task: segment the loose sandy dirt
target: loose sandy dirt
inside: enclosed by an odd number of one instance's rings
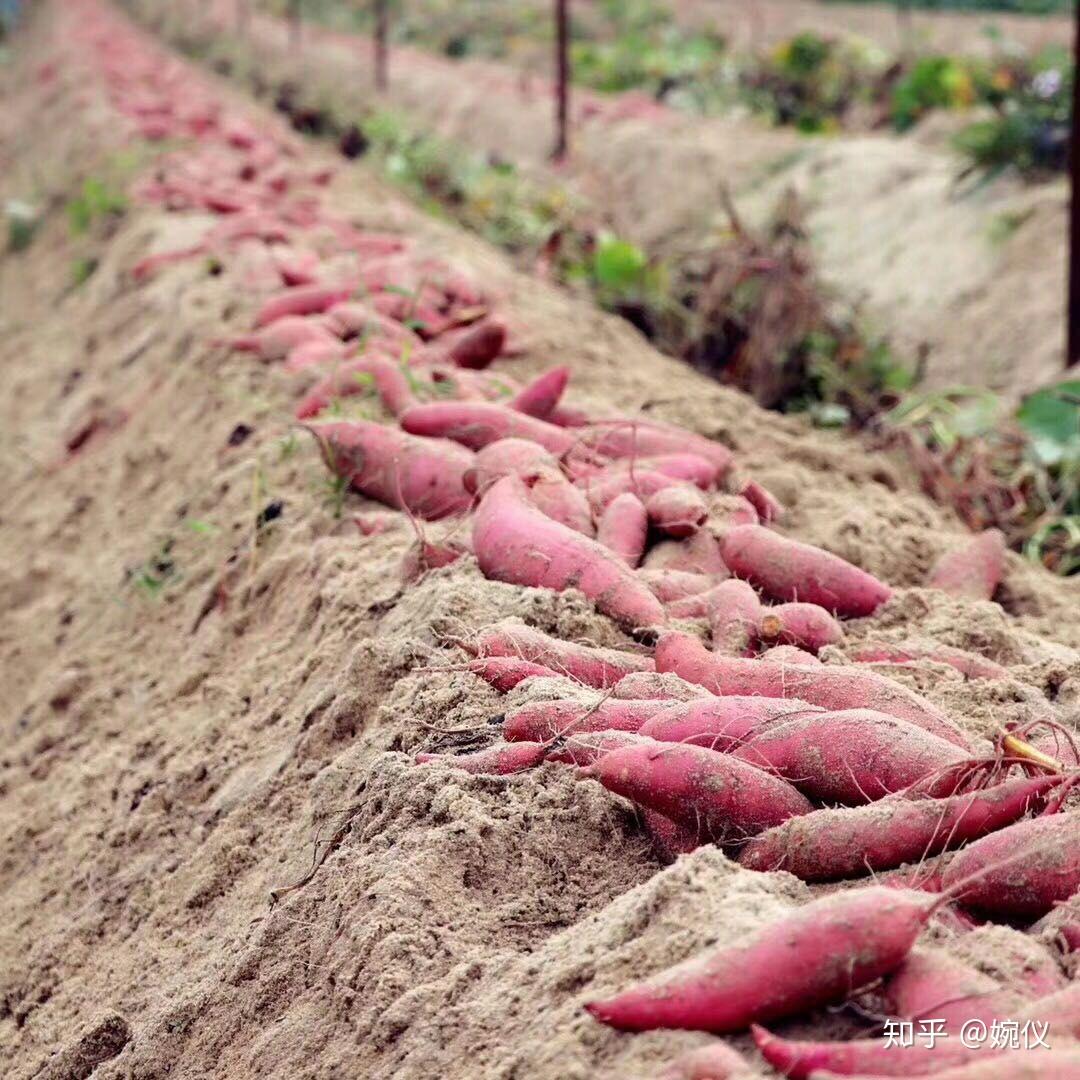
[[[882,133],[808,138],[740,116],[700,118],[649,105],[636,94],[623,99],[580,93],[573,161],[558,176],[612,228],[663,255],[684,251],[688,236],[697,241],[728,226],[718,193],[727,184],[747,222],[765,221],[790,188],[802,199],[822,279],[838,296],[858,305],[870,334],[887,336],[903,360],[925,356],[925,389],[964,385],[994,389],[1010,400],[1061,376],[1064,345],[1067,185],[1063,180],[1031,184],[1008,172],[993,178],[964,175],[965,165],[949,148],[948,137],[965,119],[962,114],[937,116],[907,138]],[[394,52],[388,104],[429,129],[547,177],[551,136],[550,86],[544,78],[483,60],[450,61],[403,48]],[[333,100],[338,109],[371,107],[371,55],[365,40],[308,27],[303,66],[288,58],[286,27],[264,16],[254,26],[259,70],[304,82],[316,100]],[[221,24],[232,26],[232,13],[222,7]]]
[[[414,534],[401,514],[379,535],[359,537],[350,517],[379,508],[351,495],[336,509],[314,446],[288,422],[293,390],[283,374],[213,343],[247,328],[262,288],[242,252],[218,274],[196,259],[137,286],[129,270],[145,253],[179,247],[203,233],[209,219],[134,204],[115,226],[72,239],[62,207],[88,177],[142,176],[153,157],[108,105],[63,5],[47,2],[0,78],[0,198],[33,198],[50,210],[30,249],[0,258],[0,441],[8,475],[0,524],[0,732],[0,896],[0,1058],[10,1079],[224,1077],[547,1080],[644,1077],[702,1036],[680,1033],[623,1036],[594,1024],[581,1004],[714,942],[734,941],[810,894],[789,876],[746,873],[709,848],[664,869],[627,804],[550,766],[512,779],[477,778],[440,766],[412,767],[413,751],[486,745],[509,703],[455,667],[464,655],[444,644],[503,616],[518,616],[552,633],[631,647],[583,598],[485,582],[471,561],[400,589],[396,569]],[[874,619],[849,624],[851,639],[920,635],[978,651],[1009,667],[1009,679],[967,683],[951,669],[921,663],[902,676],[975,734],[1046,710],[1073,725],[1080,714],[1078,589],[1011,556],[997,603],[961,603],[918,587],[934,558],[962,538],[949,516],[913,491],[894,462],[769,413],[657,354],[624,324],[516,272],[483,244],[424,218],[358,167],[337,177],[326,199],[360,225],[402,231],[495,290],[529,348],[511,370],[526,376],[558,359],[574,369],[573,399],[597,411],[628,410],[675,420],[733,446],[742,472],[764,481],[790,506],[790,534],[831,549],[895,584],[900,593]],[[955,940],[944,927],[932,930],[927,945],[963,953],[1008,981],[1026,964],[1055,965],[1048,951],[1006,927]],[[841,1031],[848,1021],[822,1012],[782,1031]],[[100,429],[67,461],[63,443],[96,416]],[[274,131],[276,122],[220,85],[214,91]],[[74,258],[100,260],[88,282],[71,289]]]

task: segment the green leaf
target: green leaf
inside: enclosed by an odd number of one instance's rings
[[[1080,381],[1070,381],[1037,392],[1024,399],[1016,414],[1017,421],[1030,435],[1035,452],[1043,463],[1050,465],[1059,463],[1069,448],[1080,445]]]
[[[634,244],[608,235],[602,235],[599,239],[593,258],[593,272],[597,281],[601,286],[621,291],[631,289],[640,283],[647,268],[648,260],[644,252]]]

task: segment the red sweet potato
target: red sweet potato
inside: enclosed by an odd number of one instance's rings
[[[515,619],[505,619],[481,631],[474,644],[478,657],[511,657],[543,665],[555,672],[597,689],[609,689],[629,674],[652,671],[654,666],[652,658],[624,651],[589,646],[554,638]]]
[[[296,407],[295,414],[298,419],[307,419],[317,415],[330,406],[335,399],[360,394],[372,386],[387,410],[394,415],[398,415],[415,405],[416,400],[409,382],[400,366],[381,356],[373,354],[346,363],[310,388]]]
[[[719,1033],[739,1031],[753,1024],[787,1017],[849,998],[854,992],[891,972],[902,962],[932,914],[935,898],[913,891],[871,887],[828,895],[805,905],[763,928],[758,934],[691,959],[612,998],[589,1003],[586,1008],[599,1021],[624,1030],[679,1028],[713,1031]]]
[[[645,809],[642,813],[643,822],[657,852],[665,862],[673,862],[679,855],[691,853],[703,845],[697,830],[685,827],[654,811]]]
[[[968,754],[954,744],[893,716],[863,708],[838,712],[815,713],[799,717],[755,735],[745,745],[733,751],[735,756],[784,777],[815,801],[853,806],[878,800],[888,794],[899,791],[946,766],[969,760]]]
[[[1080,846],[1077,842],[1080,814],[1072,810],[1019,822],[983,838],[955,856],[942,877],[945,889],[958,888],[966,882],[957,899],[963,906],[995,917],[1025,919],[1035,919],[1045,914],[1057,903],[1066,900],[1080,888]]]
[[[494,656],[473,660],[467,666],[469,671],[481,677],[500,693],[507,693],[524,680],[533,677],[556,677],[557,673],[542,665],[515,657]]]
[[[707,503],[699,489],[687,483],[674,483],[649,495],[644,501],[649,521],[657,530],[677,539],[685,539],[697,532],[707,520],[709,512]]]
[[[1080,1040],[1080,982],[1074,982],[1062,989],[1027,1004],[1016,1017],[1021,1023],[1031,1020],[1049,1024],[1049,1036],[1065,1036]]]
[[[811,812],[811,804],[786,782],[724,754],[694,745],[657,742],[614,750],[602,756],[585,772],[609,789],[639,805],[658,812],[686,828],[698,830],[700,837],[720,843],[736,843],[795,816]]]
[[[663,603],[667,604],[704,593],[717,583],[716,576],[683,571],[660,569],[642,569],[637,575]]]
[[[319,323],[311,319],[294,316],[282,318],[255,333],[234,338],[229,344],[234,350],[255,352],[262,361],[270,362],[284,359],[290,350],[301,344],[319,342],[332,346],[338,344],[338,339]]]
[[[813,654],[792,645],[779,645],[769,648],[758,655],[760,659],[770,662],[799,665],[820,665],[821,661]]]
[[[818,548],[783,537],[762,526],[748,525],[731,529],[722,542],[723,559],[733,574],[747,579],[772,598],[783,601],[808,601],[843,616],[856,617],[870,615],[893,594],[891,589],[871,575],[835,555]]]
[[[742,488],[739,494],[752,504],[761,522],[767,525],[778,519],[784,514],[784,507],[775,496],[756,481],[748,481]]]
[[[738,860],[745,868],[762,871],[785,870],[807,881],[826,881],[859,876],[865,873],[891,869],[962,845],[1015,822],[1042,799],[1060,778],[1044,777],[1013,779],[986,790],[939,799],[912,800],[894,797],[861,807],[818,810],[755,837],[743,850]]]
[[[928,576],[927,585],[959,597],[975,600],[989,600],[993,595],[1004,573],[1005,555],[1005,546],[1003,534],[998,529],[988,529],[976,535],[958,549],[945,554],[935,565]]]
[[[723,752],[731,751],[762,731],[800,716],[811,715],[826,715],[823,711],[804,702],[771,698],[734,696],[730,697],[701,697],[681,703],[673,703],[643,724],[639,733],[661,742],[682,743],[701,746]]]
[[[403,584],[412,584],[419,580],[429,571],[453,564],[468,553],[464,547],[451,541],[444,543],[436,543],[419,538],[408,550],[402,560],[400,575]]]
[[[524,387],[512,400],[511,405],[516,410],[547,421],[558,405],[567,385],[570,375],[570,369],[565,366],[559,366],[546,371]]]
[[[490,365],[504,350],[507,339],[507,326],[501,319],[490,316],[478,321],[457,334],[446,351],[447,361],[457,366],[468,369],[483,369]]]
[[[644,553],[648,530],[648,519],[645,507],[635,495],[626,492],[613,499],[604,510],[597,525],[596,535],[597,541],[610,549],[630,567],[637,567]]]
[[[799,667],[760,660],[723,657],[711,652],[690,635],[667,630],[660,636],[655,653],[656,670],[670,671],[719,695],[750,695],[797,698],[833,711],[864,707],[896,716],[966,749],[971,749],[967,739],[944,714],[923,698],[899,684],[858,667],[823,665],[812,667]]]
[[[673,674],[660,674],[653,671],[643,671],[630,674],[620,679],[612,691],[612,696],[625,699],[658,699],[672,702],[687,701],[709,696],[702,688],[686,682]]]
[[[715,465],[719,478],[728,472],[732,463],[732,452],[718,443],[680,428],[644,420],[614,420],[595,423],[582,432],[583,441],[601,456],[613,458],[637,458],[655,455],[679,454],[689,452],[704,458]]]
[[[885,663],[903,665],[925,659],[951,666],[969,678],[999,679],[1008,675],[1007,669],[992,661],[973,653],[930,641],[909,640],[898,644],[871,642],[863,642],[848,649],[848,658],[859,663]]]
[[[522,438],[504,438],[491,443],[477,451],[473,467],[466,476],[466,485],[470,492],[481,494],[495,482],[507,475],[520,475],[538,466],[558,469],[558,459],[536,442]]]
[[[746,654],[758,637],[762,612],[762,606],[756,592],[747,582],[737,579],[730,579],[717,585],[706,595],[709,603],[708,614],[711,625],[713,649],[719,653],[731,656],[741,656]]]
[[[498,439],[517,438],[534,441],[556,455],[566,454],[575,444],[575,436],[564,429],[499,404],[484,402],[436,402],[416,406],[405,411],[400,419],[403,429],[420,436],[449,438],[477,451]]]
[[[676,570],[682,572],[707,574],[727,578],[730,574],[723,560],[718,542],[709,529],[702,529],[689,539],[683,541],[669,540],[660,542],[651,549],[643,561],[643,567],[649,571]]]
[[[507,713],[503,728],[503,736],[508,742],[527,741],[545,742],[560,736],[590,732],[626,731],[636,733],[644,722],[665,709],[668,703],[652,699],[640,700],[620,699],[611,697],[591,706],[574,699],[566,699],[528,703]]]
[[[325,312],[335,305],[348,299],[352,291],[350,286],[326,286],[317,284],[292,287],[267,300],[259,309],[254,320],[255,328],[261,328],[267,326],[286,316],[303,316]]]
[[[595,541],[547,517],[530,503],[527,488],[514,476],[499,480],[482,498],[473,518],[473,548],[482,572],[489,578],[514,584],[558,590],[577,588],[603,612],[626,627],[639,628],[662,625],[665,620],[662,605],[615,554]]]
[[[791,602],[762,609],[758,629],[758,637],[761,642],[777,642],[796,646],[815,653],[827,645],[839,643],[844,637],[843,629],[835,618],[823,608],[815,604],[802,602]]]
[[[339,476],[347,477],[351,485],[368,497],[399,509],[405,509],[428,520],[435,520],[468,510],[471,500],[464,488],[462,476],[472,462],[472,454],[449,441],[417,439],[383,425],[361,421],[338,421],[311,425],[307,428],[315,436],[328,467]]]
[[[539,743],[518,742],[513,744],[497,744],[477,752],[461,754],[419,753],[416,757],[416,764],[439,763],[477,774],[505,775],[527,770],[542,764],[546,755],[546,747]]]
[[[600,516],[610,502],[622,494],[633,494],[644,502],[655,494],[680,483],[672,478],[653,470],[639,469],[632,472],[623,470],[606,470],[575,481],[575,486],[584,493],[596,516]]]

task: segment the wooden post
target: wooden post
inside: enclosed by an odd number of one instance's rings
[[[1074,64],[1069,163],[1071,188],[1070,207],[1070,231],[1066,347],[1065,366],[1070,367],[1080,360],[1080,185],[1077,180],[1080,175],[1080,76],[1076,69],[1080,61],[1080,4],[1076,10],[1073,60]]]
[[[569,0],[555,0],[556,42],[556,137],[552,156],[555,161],[565,160],[569,151],[569,84],[570,74],[569,51]]]
[[[375,87],[380,92],[385,92],[388,88],[388,49],[389,21],[388,0],[375,0]]]

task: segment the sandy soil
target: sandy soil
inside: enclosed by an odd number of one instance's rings
[[[463,655],[444,643],[511,614],[561,636],[630,645],[581,598],[485,582],[471,561],[401,590],[396,569],[414,534],[401,514],[380,534],[362,539],[349,518],[378,508],[350,495],[337,516],[314,447],[288,423],[292,388],[282,373],[213,343],[246,328],[263,290],[242,253],[216,274],[196,259],[137,286],[129,270],[143,254],[182,246],[204,232],[208,218],[134,204],[117,224],[73,239],[61,208],[87,177],[144,175],[153,157],[109,107],[74,21],[87,4],[45,3],[14,64],[0,69],[0,198],[32,196],[51,209],[31,248],[0,258],[1,449],[9,472],[0,526],[0,733],[0,897],[0,1057],[11,1080],[235,1077],[553,1080],[647,1076],[701,1036],[676,1032],[629,1037],[598,1027],[580,1004],[713,942],[735,940],[810,894],[787,875],[751,875],[709,848],[664,869],[625,803],[550,767],[512,779],[477,778],[443,767],[412,768],[411,751],[485,745],[508,703],[454,667]],[[918,587],[933,559],[961,538],[946,513],[916,494],[894,462],[759,409],[654,352],[624,324],[518,273],[482,243],[425,219],[358,167],[337,178],[325,198],[357,224],[404,232],[494,289],[530,347],[512,370],[529,375],[558,357],[574,369],[574,398],[587,406],[665,416],[732,445],[743,473],[761,478],[789,505],[791,534],[832,549],[892,582],[900,592],[874,619],[848,624],[851,640],[919,634],[978,651],[1010,667],[1007,680],[966,683],[954,670],[922,663],[903,675],[975,734],[1046,709],[1073,725],[1080,714],[1078,589],[1012,557],[996,603],[957,602]],[[939,926],[926,945],[966,955],[1008,982],[1025,964],[1055,965],[1040,942],[1001,927],[955,939]],[[105,425],[67,461],[63,443],[95,416]],[[785,1031],[838,1031],[847,1021],[823,1012]],[[276,122],[219,85],[213,91],[273,132]],[[100,263],[85,285],[70,289],[73,261],[91,253]]]
[[[1060,376],[1063,347],[1067,187],[1064,180],[1030,185],[1011,175],[963,178],[964,164],[948,148],[947,137],[957,118],[931,119],[913,138],[873,134],[810,139],[736,116],[701,119],[642,104],[637,94],[624,100],[578,94],[579,121],[572,165],[559,175],[617,231],[660,252],[678,252],[686,236],[698,237],[727,226],[717,193],[726,183],[749,222],[765,220],[790,187],[803,199],[823,281],[839,295],[860,305],[870,333],[888,336],[902,357],[925,355],[926,388],[966,385],[992,388],[1010,399]],[[395,51],[388,104],[446,136],[545,174],[551,139],[551,107],[547,82],[487,61],[452,62],[404,49]],[[310,48],[302,76],[318,95],[369,106],[370,54],[365,42],[311,28],[307,30]],[[260,64],[276,63],[279,74],[299,74],[287,57],[285,28],[265,18],[257,24]]]

